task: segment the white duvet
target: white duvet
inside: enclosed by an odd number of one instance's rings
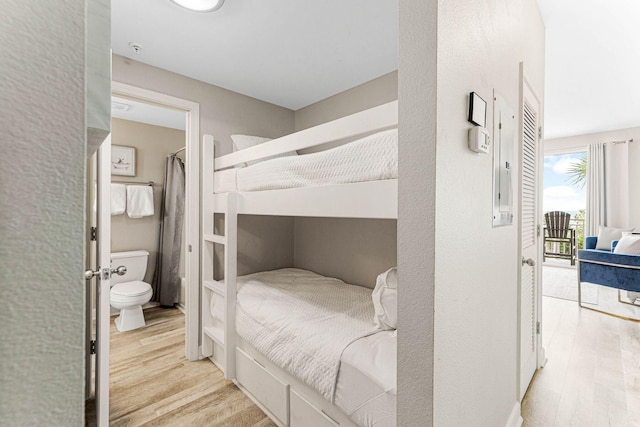
[[[253,347],[281,368],[285,369],[315,389],[333,404],[341,355],[350,343],[379,331],[373,323],[374,310],[371,299],[371,289],[346,284],[338,279],[324,277],[305,270],[295,269],[284,269],[238,277],[236,324],[238,334]]]
[[[297,156],[283,157],[261,162],[252,166],[221,171],[214,174],[214,192],[218,193],[240,191],[257,191],[359,182],[392,179],[398,178],[398,134],[396,128],[371,135],[353,142],[325,151]]]

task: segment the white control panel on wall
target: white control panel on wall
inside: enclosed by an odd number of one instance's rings
[[[469,148],[474,152],[487,154],[490,150],[490,137],[489,132],[486,128],[479,126],[475,126],[469,129]]]

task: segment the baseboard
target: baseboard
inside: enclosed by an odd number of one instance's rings
[[[176,308],[180,310],[182,313],[186,315],[186,309],[185,305],[181,303],[177,303],[176,306]]]
[[[505,423],[505,427],[521,427],[523,423],[523,419],[521,416],[521,407],[519,402],[516,402],[509,417],[506,424]]]

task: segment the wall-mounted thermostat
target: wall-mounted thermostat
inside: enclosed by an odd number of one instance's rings
[[[475,126],[469,129],[469,148],[473,151],[480,153],[489,153],[490,145],[490,136],[488,131],[486,128],[479,126]]]

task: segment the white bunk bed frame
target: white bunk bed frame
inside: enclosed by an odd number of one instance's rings
[[[238,214],[291,216],[397,219],[397,179],[276,190],[214,194],[213,176],[215,172],[247,162],[297,150],[320,146],[327,143],[350,139],[397,127],[398,121],[397,100],[273,140],[245,150],[215,158],[213,136],[205,135],[203,140],[202,189],[202,306],[201,313],[202,341],[201,352],[222,370],[226,379],[232,380],[279,426],[356,426],[341,410],[326,400],[316,391],[271,362],[237,336],[235,325],[237,263],[237,218]],[[214,256],[216,244],[224,247],[224,280],[215,280]],[[214,320],[210,308],[212,297],[224,302],[225,322]],[[224,213],[224,235],[214,234],[214,213]]]

